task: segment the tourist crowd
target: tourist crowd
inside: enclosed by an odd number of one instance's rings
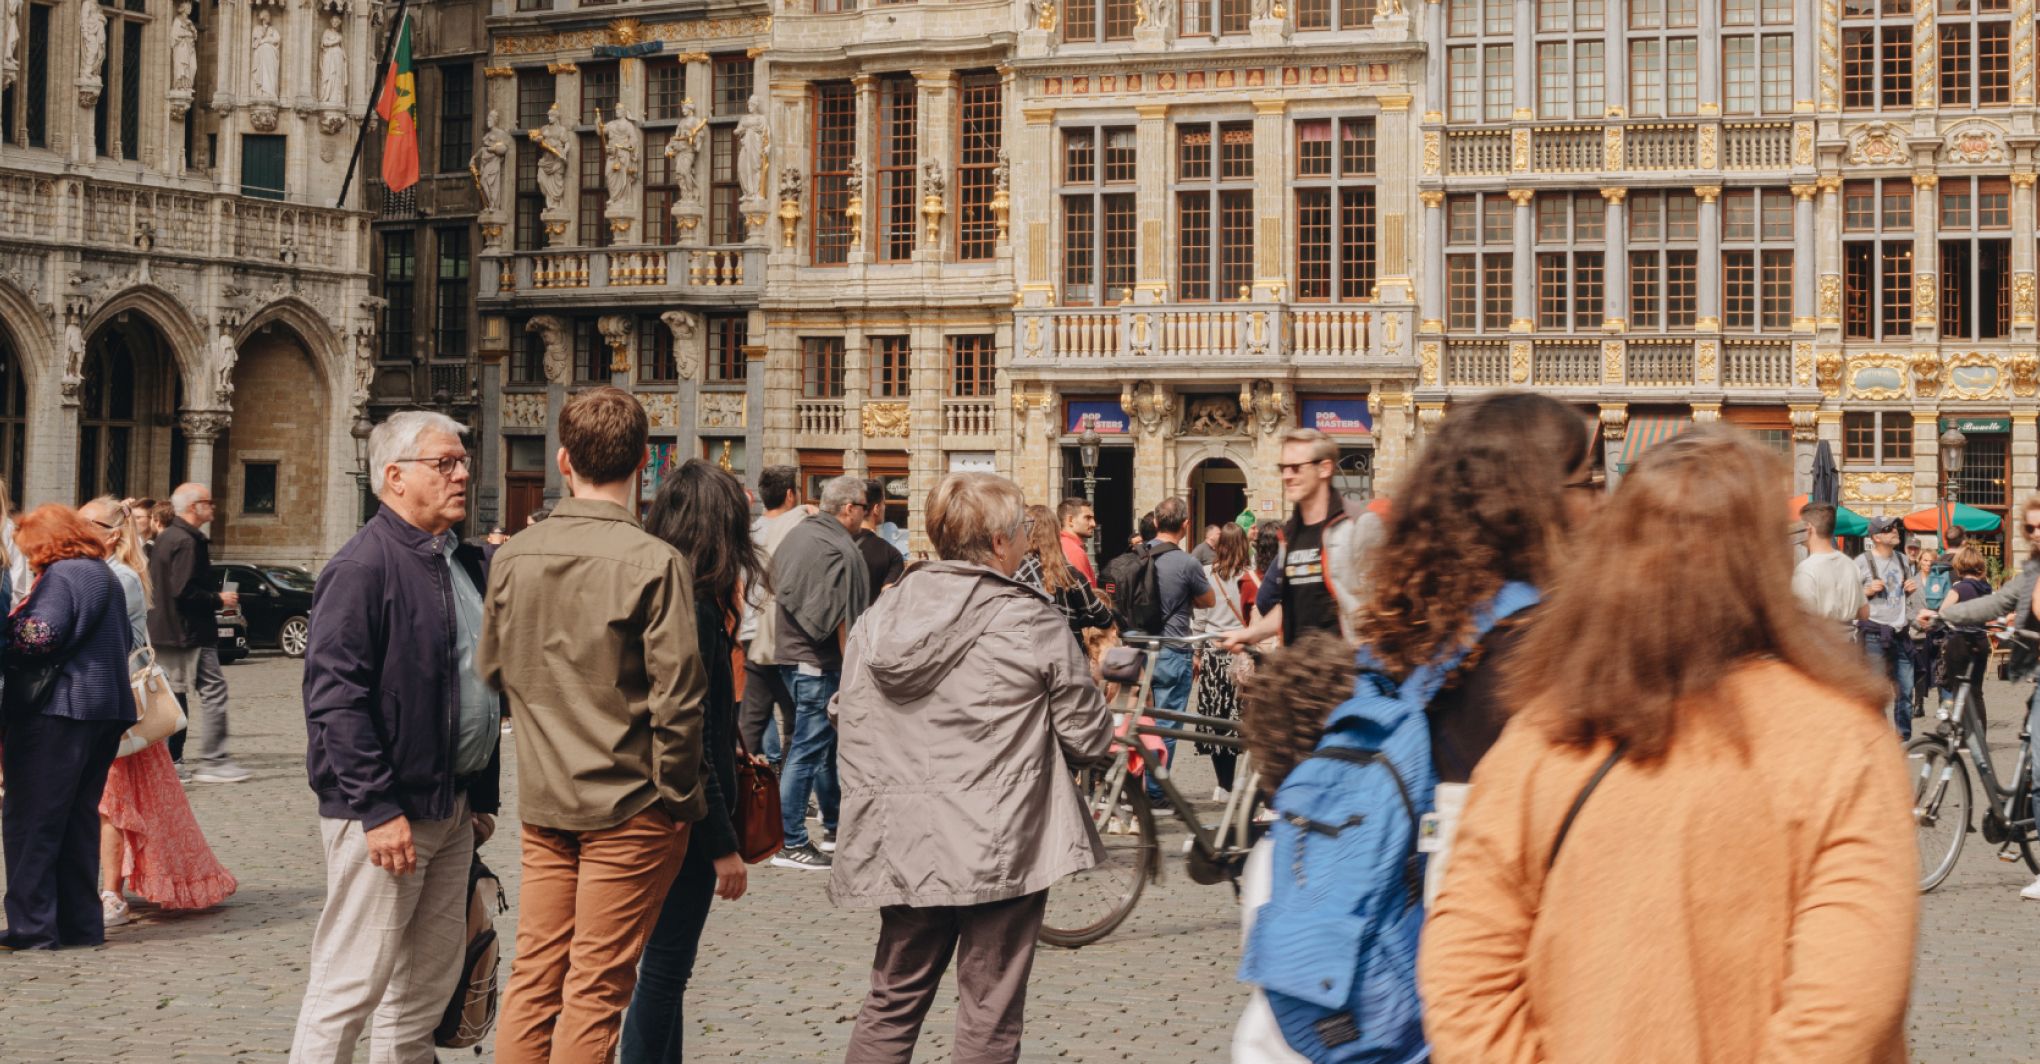
[[[470,464],[460,423],[426,411],[393,415],[369,437],[370,486],[382,506],[319,575],[303,675],[307,759],[328,873],[290,1059],[348,1061],[366,1034],[376,1060],[427,1061],[477,980],[469,902],[500,807],[504,736],[514,733],[521,870],[514,949],[494,1045],[500,1062],[680,1061],[685,998],[716,902],[745,898],[753,864],[826,872],[832,901],[880,914],[869,988],[850,1034],[848,1064],[910,1061],[937,989],[953,965],[959,992],[955,1060],[1020,1060],[1028,979],[1051,888],[1104,859],[1098,824],[1070,780],[1116,746],[1099,659],[1119,637],[1156,636],[1152,705],[1242,732],[1251,774],[1228,744],[1207,743],[1220,794],[1259,785],[1274,811],[1242,875],[1246,1008],[1232,1034],[1235,1061],[1415,1060],[1900,1061],[1917,912],[1910,800],[1898,744],[1933,684],[1932,612],[1960,621],[2031,612],[2036,564],[1994,593],[1974,546],[1907,550],[1894,523],[1876,522],[1860,558],[1835,550],[1833,507],[1810,503],[1781,529],[1790,475],[1777,455],[1728,427],[1700,426],[1656,447],[1609,492],[1592,424],[1551,398],[1507,392],[1454,408],[1385,504],[1353,506],[1334,489],[1337,442],[1306,428],[1280,441],[1285,519],[1194,522],[1186,498],[1161,499],[1127,548],[1098,566],[1096,516],[1084,499],[1034,502],[997,475],[950,473],[925,497],[925,555],[907,559],[884,483],[766,467],[753,492],[715,464],[691,459],[658,481],[640,514],[650,423],[628,392],[598,387],[574,395],[558,417],[560,499],[542,522],[483,544],[462,542]],[[216,905],[236,884],[207,851],[179,787],[182,742],[147,742],[151,709],[198,694],[193,781],[234,782],[211,612],[235,602],[209,583],[206,488],[181,486],[161,522],[146,501],[42,507],[3,527],[15,613],[5,628],[7,945],[96,945],[134,895],[166,908]]]

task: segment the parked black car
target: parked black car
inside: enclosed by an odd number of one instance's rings
[[[218,657],[222,665],[231,664],[249,656],[248,628],[244,617],[238,609],[224,610],[216,612],[217,642]]]
[[[234,583],[240,597],[240,612],[246,618],[248,643],[253,646],[278,648],[291,657],[303,657],[308,641],[308,619],[316,579],[309,571],[295,566],[232,563],[214,566],[216,574],[223,583]]]

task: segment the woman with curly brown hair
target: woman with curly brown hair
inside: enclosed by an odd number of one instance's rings
[[[1649,453],[1571,559],[1511,666],[1507,694],[1521,708],[1480,766],[1451,868],[1423,935],[1418,966],[1436,1064],[1526,1060],[1734,1064],[1777,1061],[1891,1064],[1905,1060],[1904,1023],[1918,906],[1910,794],[1897,738],[1881,714],[1890,692],[1836,626],[1812,623],[1787,592],[1792,554],[1776,509],[1788,486],[1786,464],[1756,441],[1725,427],[1700,426]]]
[[[1562,534],[1582,520],[1597,497],[1590,426],[1580,413],[1550,398],[1527,393],[1500,393],[1455,409],[1407,472],[1382,543],[1371,553],[1367,600],[1354,625],[1367,665],[1400,682],[1423,665],[1461,659],[1428,709],[1440,828],[1430,867],[1439,870],[1469,775],[1508,718],[1499,690],[1500,669],[1516,649],[1530,611],[1515,613],[1482,634],[1482,617],[1508,584],[1548,587]],[[1247,747],[1265,790],[1272,795],[1289,769],[1313,752],[1330,710],[1355,690],[1351,681],[1334,687],[1323,678],[1353,675],[1353,654],[1341,643],[1319,638],[1273,656],[1248,690],[1245,723]],[[1259,990],[1235,1034],[1235,1061],[1292,1061]],[[1271,851],[1263,844],[1250,862],[1243,897],[1247,920],[1269,895]]]

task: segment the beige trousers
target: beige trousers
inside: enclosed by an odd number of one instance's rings
[[[401,878],[371,864],[359,821],[321,818],[328,873],[327,898],[313,938],[308,984],[290,1054],[290,1064],[347,1064],[371,1018],[369,1059],[374,1064],[434,1064],[432,1033],[450,999],[465,960],[468,879],[476,841],[465,795],[457,797],[451,818],[410,822],[418,869]]]

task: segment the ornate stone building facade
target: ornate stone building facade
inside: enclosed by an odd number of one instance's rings
[[[349,429],[369,382],[376,309],[369,290],[367,217],[335,206],[371,75],[375,30],[366,4],[346,2],[221,4],[158,0],[0,0],[0,449],[0,467],[18,503],[75,502],[100,494],[162,496],[180,479],[210,480],[219,504],[214,533],[221,555],[242,559],[316,563],[340,545],[356,526],[359,467]]]
[[[643,483],[647,503],[661,472],[692,456],[706,457],[746,476],[761,448],[765,346],[760,300],[767,283],[767,255],[781,228],[770,192],[784,175],[775,163],[786,150],[763,115],[771,18],[765,3],[618,5],[563,0],[496,0],[486,19],[489,42],[473,183],[478,191],[479,438],[497,457],[481,469],[479,519],[514,530],[563,491],[555,462],[557,414],[569,390],[609,382],[639,393],[653,419],[654,469]]]
[[[1506,385],[1551,390],[1597,413],[1614,473],[1687,420],[1739,422],[1794,454],[1803,478],[1817,440],[1829,441],[1842,471],[1843,502],[1869,514],[1931,506],[1941,481],[1935,439],[1957,422],[1969,439],[1959,498],[1998,513],[2035,489],[2039,377],[2034,312],[2035,22],[2031,0],[1938,3],[1879,0],[1447,0],[1422,7],[1428,64],[1419,181],[1424,212],[1419,417],[1429,420],[1454,398]]]

